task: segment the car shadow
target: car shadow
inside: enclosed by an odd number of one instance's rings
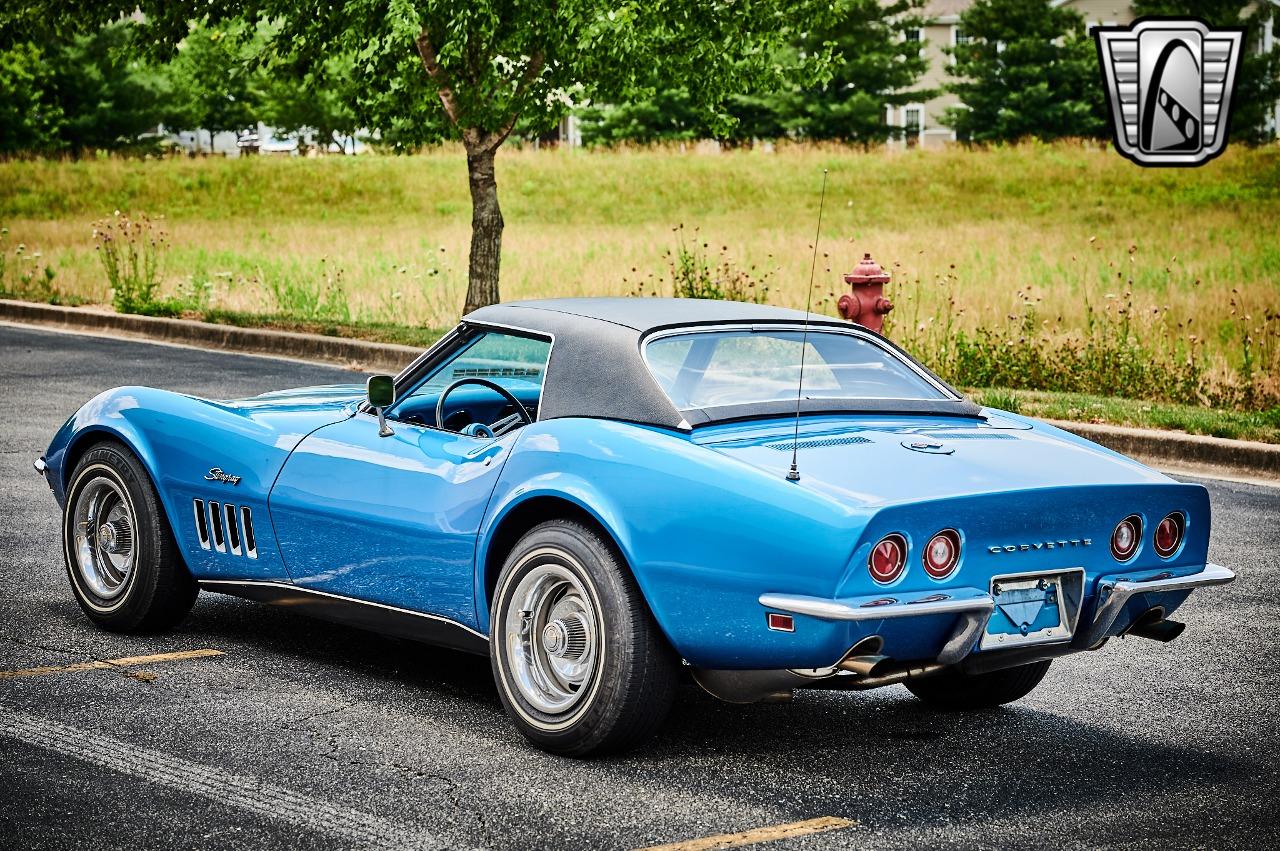
[[[567,777],[580,776],[596,785],[612,773],[627,784],[648,777],[668,795],[696,798],[714,793],[744,805],[793,811],[797,819],[833,814],[858,820],[862,825],[925,826],[1016,818],[1070,805],[1082,809],[1153,795],[1168,801],[1192,789],[1266,773],[1271,768],[1167,739],[1138,718],[1115,719],[1116,698],[1090,723],[1034,707],[1031,700],[998,709],[972,713],[948,713],[930,709],[899,686],[870,692],[801,691],[791,703],[736,706],[715,700],[690,682],[682,686],[668,721],[653,742],[630,754],[584,762],[553,757],[533,750],[506,724],[482,725],[526,753],[521,757]],[[503,712],[485,658],[423,645],[317,620],[267,605],[209,594],[184,624],[181,631],[217,646],[238,643],[314,666],[412,687],[453,701],[459,712],[500,719]]]

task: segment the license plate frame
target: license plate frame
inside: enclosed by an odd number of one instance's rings
[[[984,627],[979,645],[979,650],[991,650],[1070,642],[1074,636],[1083,596],[1084,569],[1079,567],[992,576],[989,588],[995,606]],[[1056,613],[1047,608],[1051,603],[1056,609]]]

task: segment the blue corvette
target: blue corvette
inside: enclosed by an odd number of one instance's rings
[[[683,669],[708,692],[733,703],[785,699],[796,689],[867,689],[900,682],[927,703],[950,709],[986,708],[1019,699],[1037,686],[1055,656],[1098,649],[1116,635],[1171,641],[1184,627],[1169,617],[1196,587],[1231,582],[1232,571],[1207,562],[1211,510],[1206,493],[1054,427],[971,403],[886,339],[857,326],[753,304],[655,299],[584,299],[504,304],[478,310],[395,377],[374,376],[365,387],[331,385],[219,402],[136,386],[106,391],[74,413],[36,464],[62,509],[65,560],[74,595],[89,618],[105,629],[127,632],[169,628],[187,615],[200,589],[275,603],[379,631],[489,656],[501,700],[519,730],[540,748],[573,756],[616,750],[641,741],[661,724]]]

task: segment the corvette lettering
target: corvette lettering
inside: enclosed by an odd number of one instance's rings
[[[1079,539],[1067,539],[1008,545],[989,546],[988,551],[993,554],[1046,550],[1073,547],[1087,547],[1092,545],[1092,541],[1089,537]]]
[[[214,481],[229,484],[233,486],[238,485],[241,480],[240,476],[228,474],[219,468],[215,467],[210,469],[203,479],[209,481]]]

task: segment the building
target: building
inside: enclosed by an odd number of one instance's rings
[[[908,39],[918,40],[929,61],[929,67],[918,83],[920,91],[939,90],[950,80],[949,70],[953,60],[946,50],[966,39],[959,17],[972,4],[972,0],[931,0],[924,10],[928,23],[921,29],[908,33]],[[930,99],[887,108],[886,119],[890,125],[904,128],[904,138],[894,144],[903,147],[940,148],[956,140],[954,131],[940,122],[946,108],[960,104],[956,95],[944,92]],[[1066,6],[1079,12],[1089,27],[1100,25],[1127,25],[1135,19],[1131,4],[1117,0],[1049,0],[1053,7]],[[1278,39],[1274,19],[1271,28],[1263,34],[1257,49],[1270,51]],[[1280,126],[1280,103],[1270,119],[1272,133]]]

